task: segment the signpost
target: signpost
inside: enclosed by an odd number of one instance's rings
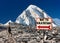
[[[51,30],[52,28],[52,19],[50,18],[37,18],[36,21],[36,29],[39,30]]]
[[[52,28],[52,19],[50,18],[36,18],[36,29],[39,30],[39,33],[41,29],[43,33],[43,43],[44,43],[45,38],[44,40],[44,38],[46,30],[51,30]],[[41,32],[40,36],[42,34]]]

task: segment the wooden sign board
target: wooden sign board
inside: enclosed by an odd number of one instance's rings
[[[52,19],[50,18],[36,18],[36,29],[39,30],[51,30],[52,28]]]

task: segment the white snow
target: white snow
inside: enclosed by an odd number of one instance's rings
[[[3,25],[9,25],[9,23],[13,23],[12,22],[10,19],[8,22]]]
[[[38,18],[52,18],[40,8],[34,5],[29,5],[31,6],[27,6],[29,7],[25,10],[17,17],[16,22],[17,23],[19,23],[27,25],[35,25],[35,19]],[[53,22],[52,24],[54,28],[56,26]]]
[[[56,25],[60,26],[60,19],[58,18],[54,18],[53,20],[56,24]]]

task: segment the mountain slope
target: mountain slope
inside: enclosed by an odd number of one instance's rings
[[[34,5],[30,5],[29,7],[28,5],[28,8],[22,12],[22,14],[17,17],[16,22],[19,23],[26,25],[34,26],[36,21],[34,20],[37,18],[52,18],[47,14],[43,11],[43,10],[38,7]],[[53,22],[52,24],[54,28],[56,26]]]
[[[13,23],[12,22],[10,19],[8,22],[3,25],[9,25],[9,23]]]
[[[59,26],[60,26],[60,19],[59,18],[55,18],[52,20],[56,22],[55,23]]]

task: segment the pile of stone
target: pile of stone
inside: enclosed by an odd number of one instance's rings
[[[0,43],[59,43],[60,39],[60,33],[58,29],[57,31],[57,28],[60,29],[60,28],[56,27],[55,28],[51,28],[53,29],[49,31],[50,30],[39,30],[38,32],[34,26],[33,27],[29,26],[25,26],[21,24],[13,23],[10,24],[11,33],[8,32],[9,27],[6,27],[6,30],[1,31],[0,34]]]

